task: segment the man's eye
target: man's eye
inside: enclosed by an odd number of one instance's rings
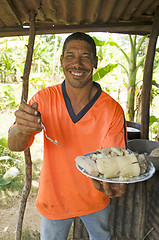
[[[74,56],[72,55],[66,55],[66,58],[72,58]]]
[[[83,54],[82,59],[90,60],[91,59],[89,55],[84,55]]]

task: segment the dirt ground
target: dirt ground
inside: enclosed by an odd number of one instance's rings
[[[4,208],[0,209],[0,229],[1,227],[0,236],[0,240],[4,239],[9,240],[15,239],[14,238],[15,234],[16,224],[18,213],[20,201],[20,198],[12,202],[12,206],[11,207],[8,205]],[[37,210],[36,211],[35,202],[35,196],[30,196],[28,199],[25,213],[23,223],[23,231],[29,229],[29,232],[31,232],[33,236],[38,236],[40,231],[40,226],[41,216]]]

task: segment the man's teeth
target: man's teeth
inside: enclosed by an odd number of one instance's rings
[[[72,74],[76,76],[80,76],[84,74],[82,73],[76,73],[72,72]]]

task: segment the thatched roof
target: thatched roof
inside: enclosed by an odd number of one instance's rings
[[[0,37],[9,36],[28,35],[28,29],[24,27],[29,26],[29,12],[33,9],[36,13],[36,34],[46,34],[71,32],[75,31],[96,32],[112,32],[119,33],[138,34],[145,35],[151,33],[153,19],[156,7],[159,6],[159,0],[0,0]]]

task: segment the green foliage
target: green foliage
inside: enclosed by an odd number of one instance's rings
[[[1,82],[7,82],[12,80],[13,81],[15,80],[15,76],[16,72],[15,63],[13,57],[13,50],[10,48],[9,48],[7,43],[6,43],[2,50],[1,52],[0,50],[0,70]]]
[[[105,66],[103,67],[98,67],[98,70],[94,73],[93,77],[93,81],[99,81],[103,78],[115,68],[116,68],[118,64],[114,64],[110,63]],[[93,38],[97,47],[98,53],[97,52],[99,65],[101,65],[102,61],[105,60],[104,51],[104,47],[106,46],[106,42],[107,41],[98,39],[94,36],[91,38]]]
[[[117,67],[118,64],[109,64],[104,67],[102,68],[99,68],[93,76],[93,80],[96,81],[97,81],[101,80],[104,76],[110,72],[116,67]]]
[[[126,120],[134,121],[135,111],[135,91],[137,75],[137,72],[140,67],[143,67],[143,63],[145,58],[145,49],[143,49],[143,47],[145,39],[148,36],[140,37],[136,36],[138,35],[128,35],[129,40],[128,41],[130,46],[129,49],[125,49],[125,46],[120,47],[117,42],[113,41],[108,41],[106,44],[112,47],[116,47],[119,51],[121,51],[126,61],[126,65],[119,62],[118,61],[119,64],[124,70],[127,75],[128,82],[127,87],[127,114],[126,114],[128,119]]]
[[[12,167],[15,166],[20,169],[21,169],[23,164],[22,157],[19,155],[21,154],[15,153],[9,150],[8,145],[8,140],[7,142],[6,138],[2,137],[0,140],[0,178],[2,178],[2,177],[7,170]]]
[[[13,91],[14,91],[12,87],[9,85],[4,85],[3,84],[2,89],[0,92],[0,110],[2,110],[8,107],[11,108],[11,107],[13,108],[18,106],[18,102],[17,104],[16,99],[14,95],[13,96]]]
[[[158,132],[159,126],[159,118],[155,117],[157,116],[152,115],[151,117],[150,115],[149,122],[149,128],[152,140],[153,138],[154,140]]]
[[[129,62],[130,64],[129,58],[127,54],[116,42],[112,41],[108,41],[106,44],[106,45],[110,45],[112,47],[116,46],[114,47],[116,47],[122,52],[126,59],[129,65]]]
[[[149,126],[152,126],[155,122],[159,122],[159,118],[155,117],[157,116],[152,115],[151,117],[150,115],[149,122]]]
[[[154,98],[158,96],[159,94],[159,84],[154,80],[152,80],[152,87],[151,91],[152,97],[151,102],[153,102]],[[152,105],[152,104],[151,103],[151,105]]]
[[[99,46],[103,46],[105,43],[105,41],[102,41],[98,39],[94,36],[91,38],[93,38],[95,43],[97,47]]]
[[[152,85],[157,87],[158,88],[159,88],[159,84],[154,80],[152,80]]]
[[[9,149],[8,148],[8,140],[7,142],[6,138],[2,137],[0,140],[0,143],[1,147]]]
[[[46,87],[48,83],[45,79],[38,77],[36,78],[32,78],[30,79],[30,83],[35,90],[38,91]]]

